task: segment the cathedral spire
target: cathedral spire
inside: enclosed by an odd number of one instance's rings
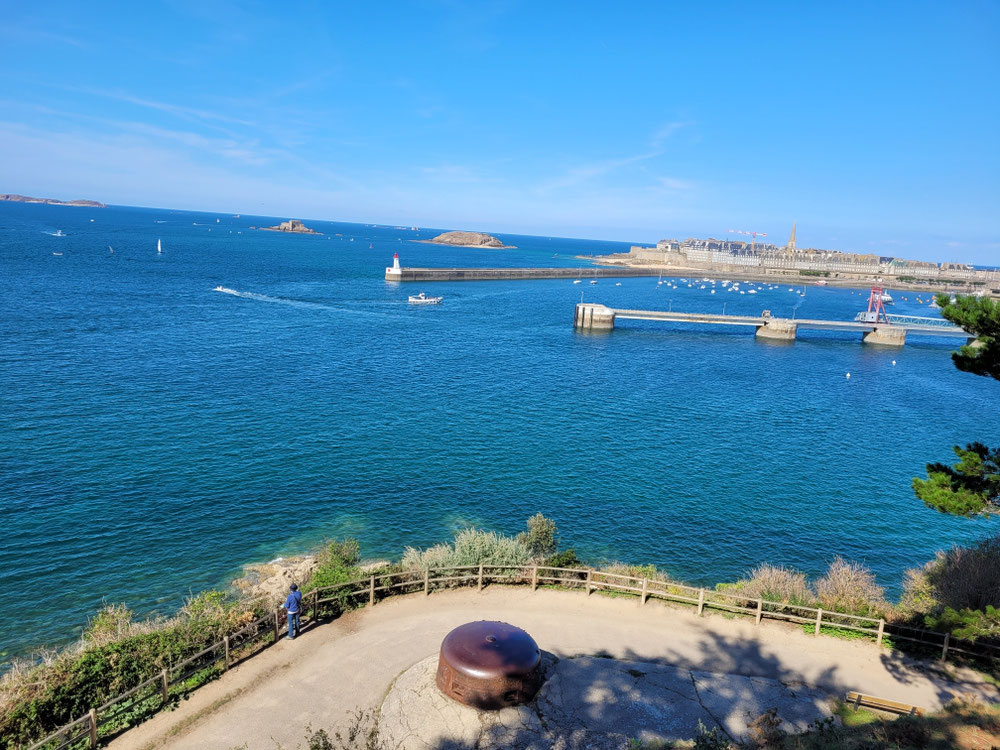
[[[789,240],[785,248],[791,250],[796,250],[796,224],[797,223],[793,222],[793,226],[791,232]]]

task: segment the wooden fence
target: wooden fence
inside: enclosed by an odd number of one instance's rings
[[[640,606],[652,599],[693,607],[698,617],[711,610],[751,617],[759,625],[764,619],[790,622],[807,626],[817,637],[825,628],[861,633],[882,647],[887,639],[916,643],[938,652],[941,660],[958,655],[1000,664],[1000,644],[959,640],[946,633],[889,623],[885,620],[713,590],[658,580],[588,569],[535,566],[472,565],[373,575],[313,590],[303,597],[303,626],[338,615],[346,609],[374,604],[390,596],[474,585],[481,591],[487,584],[547,586],[584,590],[588,595],[595,591],[635,597]],[[200,652],[165,670],[64,726],[24,750],[65,750],[96,747],[100,738],[114,736],[145,719],[175,697],[188,692],[213,673],[222,673],[280,639],[287,630],[287,622],[280,608],[243,627]]]

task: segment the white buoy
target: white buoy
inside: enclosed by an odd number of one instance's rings
[[[896,360],[893,360],[892,363],[893,366],[897,365],[896,364]]]
[[[849,371],[847,374],[846,372],[846,378],[849,379],[850,379],[851,375]]]

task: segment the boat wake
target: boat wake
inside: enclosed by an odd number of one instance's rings
[[[277,297],[251,292],[247,292],[221,286],[214,287],[213,291],[229,294],[240,298],[270,303],[287,305],[303,309],[321,310],[383,318],[390,317],[383,313],[374,312],[369,310],[360,310],[346,307],[289,298]]]
[[[67,236],[61,229],[54,232],[48,231],[44,231],[45,234],[56,237],[65,237]]]

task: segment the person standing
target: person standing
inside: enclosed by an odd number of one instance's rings
[[[290,592],[283,606],[287,613],[288,639],[294,639],[300,632],[300,617],[302,596],[297,585],[293,583],[290,587]]]

